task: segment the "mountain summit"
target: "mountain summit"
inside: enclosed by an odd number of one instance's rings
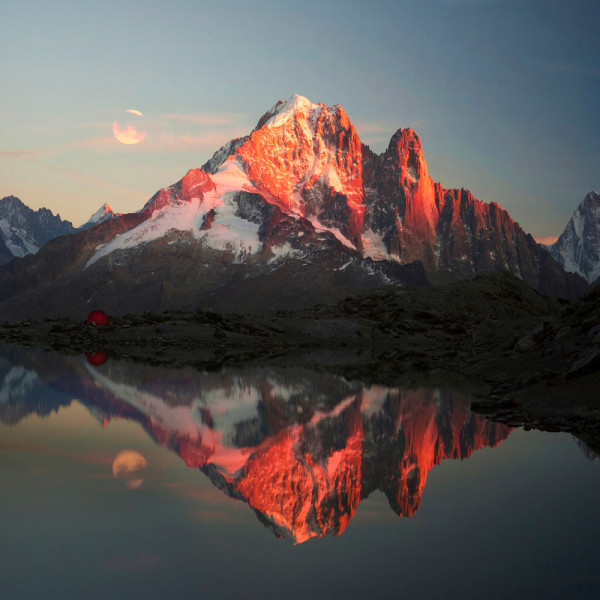
[[[9,196],[0,199],[0,265],[9,262],[15,257],[22,257],[28,254],[37,252],[41,246],[55,237],[74,232],[75,229],[70,221],[62,220],[59,214],[55,215],[49,210],[45,208],[41,208],[35,211],[24,204],[20,199],[13,196]]]
[[[412,129],[398,129],[384,154],[375,155],[359,138],[344,109],[337,105],[327,107],[297,95],[284,102],[279,102],[263,115],[250,135],[228,142],[200,169],[191,169],[178,183],[158,191],[138,213],[116,217],[45,248],[33,260],[16,264],[10,272],[0,270],[0,303],[23,293],[38,307],[39,294],[32,289],[47,272],[42,303],[51,315],[69,306],[75,314],[83,314],[91,304],[117,313],[148,309],[213,307],[222,310],[263,310],[267,308],[294,307],[331,300],[390,283],[426,284],[428,276],[451,278],[469,277],[484,271],[507,270],[543,292],[569,297],[581,294],[587,285],[580,277],[566,273],[498,204],[483,204],[465,190],[446,190],[429,176],[420,139]],[[20,313],[27,303],[22,301],[8,312]]]
[[[591,283],[600,282],[600,194],[592,190],[586,196],[574,212],[560,237],[549,249],[553,257],[568,271],[578,273]]]
[[[49,241],[59,236],[74,233],[78,231],[91,228],[104,221],[121,215],[113,211],[106,203],[91,216],[89,220],[78,228],[74,227],[70,221],[62,220],[59,214],[55,215],[47,208],[41,208],[35,211],[22,202],[19,198],[8,196],[0,200],[0,265],[10,262],[15,258],[37,253],[42,246]]]
[[[121,213],[115,213],[110,206],[105,202],[84,224],[79,227],[80,230],[89,229],[87,228],[93,227],[100,223],[105,221],[116,217],[121,216]]]

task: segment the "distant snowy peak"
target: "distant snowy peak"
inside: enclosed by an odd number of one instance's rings
[[[76,231],[71,222],[62,220],[59,214],[55,215],[49,210],[45,208],[41,208],[35,211],[28,207],[19,199],[13,196],[0,199],[0,260],[0,264],[8,262],[15,257],[22,257],[28,254],[36,253],[46,242],[58,236]]]
[[[121,213],[115,213],[108,204],[105,203],[91,216],[87,222],[82,225],[79,229],[87,229],[107,220],[120,216],[121,216]]]
[[[96,223],[107,218],[111,218],[115,214],[109,205],[105,203],[91,216],[88,222]]]
[[[549,249],[552,256],[568,271],[577,273],[584,277],[591,284],[600,278],[600,194],[592,190],[586,196],[574,212],[565,229],[558,239]]]

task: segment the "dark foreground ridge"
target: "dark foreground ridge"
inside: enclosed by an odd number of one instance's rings
[[[317,305],[311,309],[280,311],[274,316],[233,313],[223,314],[201,310],[194,313],[175,311],[113,317],[109,326],[98,327],[66,319],[51,319],[0,324],[0,339],[6,342],[46,348],[65,353],[105,352],[113,358],[176,366],[192,366],[200,370],[217,370],[230,365],[259,365],[302,366],[334,373],[371,383],[389,384],[444,381],[476,392],[481,399],[472,408],[503,424],[555,431],[569,431],[583,438],[593,449],[600,446],[600,287],[593,288],[581,300],[569,301],[546,296],[506,273],[494,273],[443,286],[429,288],[392,286],[329,305]]]

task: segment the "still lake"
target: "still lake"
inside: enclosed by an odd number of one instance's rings
[[[408,389],[364,384],[326,373],[294,368],[241,368],[204,373],[108,360],[97,360],[0,345],[0,599],[97,598],[399,598],[597,598],[600,580],[600,460],[572,435],[510,429],[469,411],[469,396],[439,387]]]

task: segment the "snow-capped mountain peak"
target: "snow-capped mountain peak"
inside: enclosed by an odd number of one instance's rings
[[[507,269],[517,260],[504,249],[494,249],[501,239],[524,235],[500,206],[480,203],[465,190],[445,190],[429,176],[419,135],[410,128],[396,130],[384,155],[378,157],[362,144],[344,109],[340,105],[326,106],[296,94],[285,101],[279,101],[261,117],[256,128],[247,136],[233,140],[218,150],[202,169],[192,169],[177,183],[158,192],[141,210],[150,217],[101,246],[86,262],[88,267],[115,251],[125,251],[166,237],[192,240],[204,248],[226,253],[234,263],[293,256],[303,255],[307,230],[318,236],[332,235],[346,251],[357,253],[365,259],[403,264],[418,260],[432,268],[451,268],[468,275],[484,270]],[[275,208],[299,230],[283,236],[273,229],[280,221],[269,222]],[[486,231],[478,249],[471,248],[474,239],[480,240],[480,231]],[[512,268],[522,278],[529,264]],[[529,279],[537,282],[539,275],[530,273]],[[452,239],[439,239],[439,230]],[[439,220],[449,223],[440,229]]]
[[[294,95],[287,101],[278,103],[261,119],[263,125],[246,137],[233,140],[218,150],[202,169],[191,169],[181,181],[158,192],[143,208],[151,217],[133,229],[106,244],[87,262],[88,267],[113,251],[126,249],[153,241],[172,231],[186,232],[202,244],[216,250],[231,250],[238,261],[265,248],[258,236],[258,224],[240,217],[240,198],[245,194],[254,194],[268,204],[274,205],[294,219],[307,219],[316,231],[332,233],[346,248],[356,250],[355,241],[362,224],[362,182],[360,174],[361,146],[359,139],[344,110],[338,105],[329,107],[311,102],[303,96]],[[334,216],[340,209],[350,218],[340,220]]]
[[[580,274],[591,283],[600,279],[600,194],[595,191],[590,191],[574,212],[563,232],[556,242],[549,249],[550,253],[566,270]]]
[[[321,111],[325,107],[321,104],[315,104],[303,96],[295,94],[284,102],[279,102],[273,106],[269,113],[272,115],[263,126],[268,127],[279,127],[287,120],[291,118],[298,113],[301,113],[308,117],[315,118]]]
[[[87,229],[93,227],[98,224],[105,221],[116,217],[121,215],[121,213],[115,213],[110,206],[105,202],[96,212],[92,214],[88,221],[83,224],[79,229]]]
[[[37,300],[34,292],[23,303],[21,291],[34,284],[61,315],[67,298],[73,313],[86,314],[91,303],[116,312],[207,307],[223,310],[266,310],[329,301],[390,283],[427,285],[427,273],[445,272],[445,277],[464,278],[484,272],[506,270],[543,292],[569,298],[581,295],[587,286],[580,276],[565,272],[498,204],[478,201],[465,189],[447,189],[429,177],[420,139],[412,129],[398,129],[385,152],[377,155],[361,142],[345,111],[338,105],[327,107],[297,95],[265,112],[252,132],[221,147],[202,168],[191,168],[179,182],[159,190],[137,213],[122,215],[56,244],[23,266],[18,288],[13,271],[0,269],[0,302],[11,307],[11,315],[21,315]],[[102,219],[112,213],[105,205],[91,219]],[[40,272],[54,291],[40,287]]]
[[[332,228],[334,219],[331,211],[344,211],[348,217],[333,227],[353,243],[361,229],[363,220],[361,164],[362,158],[361,143],[344,110],[338,105],[327,107],[322,104],[314,104],[302,96],[294,95],[287,101],[276,104],[258,123],[264,125],[253,131],[249,138],[236,152],[241,160],[248,178],[264,197],[286,213],[304,217],[327,228]]]
[[[59,214],[54,215],[51,211],[44,207],[34,211],[13,195],[0,199],[0,265],[10,261],[15,257],[22,257],[36,252],[48,241],[58,236],[76,231],[71,222],[62,220]]]
[[[109,205],[105,203],[91,216],[88,222],[98,222],[103,219],[114,214],[114,212]]]

